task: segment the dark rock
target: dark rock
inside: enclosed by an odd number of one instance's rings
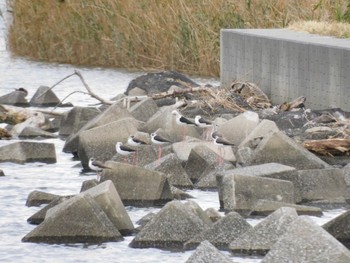
[[[329,233],[344,245],[349,248],[350,246],[350,210],[348,210],[335,218],[331,220],[322,226],[325,230]]]
[[[129,91],[137,87],[147,92],[148,95],[151,94],[168,91],[169,88],[174,85],[183,88],[187,88],[200,86],[194,82],[186,76],[180,73],[173,71],[164,71],[162,72],[152,73],[148,73],[144,75],[138,77],[130,82],[125,93],[125,94],[129,95]]]

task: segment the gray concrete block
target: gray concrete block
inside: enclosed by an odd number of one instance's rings
[[[235,174],[231,170],[226,172],[220,173],[217,175],[218,195],[219,193],[220,206],[225,212],[232,211],[236,211],[245,214],[249,213],[254,207],[256,202],[261,199],[291,203],[294,203],[294,188],[292,183],[288,181],[252,176]]]
[[[299,216],[289,227],[287,232],[274,244],[269,252],[262,261],[262,263],[298,262],[312,262],[325,263],[332,262],[345,263],[350,262],[350,254],[349,250],[317,224],[309,218],[305,216]]]
[[[331,202],[338,203],[344,203],[348,195],[347,192],[346,183],[343,176],[343,170],[335,168],[331,168],[329,169],[324,169],[302,170],[298,171],[298,178],[296,187],[300,193],[303,201],[310,202],[314,201],[327,203]]]
[[[298,216],[294,208],[282,207],[267,217],[253,228],[249,229],[244,233],[236,239],[231,242],[229,246],[230,251],[234,253],[259,254],[263,255],[267,253],[270,249],[278,240],[289,228],[289,227]]]
[[[330,166],[327,163],[323,161],[315,155],[307,150],[301,145],[296,142],[281,131],[276,132],[272,132],[266,135],[260,142],[254,151],[250,160],[245,164],[249,165],[253,165],[265,163],[272,162],[278,163],[294,167],[298,169],[313,169],[326,168]]]
[[[221,85],[229,87],[233,80],[248,80],[259,84],[260,88],[271,98],[274,104],[279,104],[285,101],[290,101],[300,96],[307,96],[307,106],[316,109],[339,107],[345,110],[350,110],[350,93],[348,88],[350,84],[350,78],[348,73],[350,57],[350,41],[346,39],[339,39],[331,37],[308,34],[303,32],[295,32],[284,29],[223,29],[221,33],[220,41],[221,49],[221,62],[220,73]]]

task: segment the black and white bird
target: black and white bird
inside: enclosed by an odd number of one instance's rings
[[[187,118],[186,118],[180,114],[177,110],[173,110],[171,114],[176,116],[176,123],[181,126],[182,126],[182,130],[183,142],[185,139],[186,135],[186,131],[185,126],[191,125],[189,126],[194,126],[197,124],[191,120]]]
[[[161,136],[156,134],[157,133],[152,133],[151,136],[151,140],[152,144],[157,145],[158,147],[158,162],[160,162],[161,154],[162,151],[161,146],[164,145],[172,143],[173,142]]]
[[[103,170],[104,169],[110,169],[110,167],[106,166],[103,162],[95,160],[93,157],[89,159],[89,161],[88,165],[90,169],[96,172],[97,176],[97,179],[99,182],[101,173]]]
[[[144,141],[135,137],[134,135],[130,135],[128,138],[127,142],[129,146],[136,147],[136,150],[134,154],[133,160],[133,164],[137,164],[136,163],[138,160],[138,152],[137,147],[144,145],[146,145],[148,144]]]
[[[144,141],[135,137],[134,135],[130,135],[128,138],[127,142],[128,144],[129,145],[133,147],[137,147],[142,145],[146,145],[148,144]]]
[[[116,145],[116,152],[121,155],[126,157],[125,162],[128,162],[128,156],[136,152],[136,150],[122,144],[124,143],[121,142],[117,142]]]
[[[204,129],[202,135],[202,139],[207,139],[209,130],[209,128],[212,128],[213,126],[213,122],[203,118],[199,115],[198,114],[195,118],[195,124],[199,127]]]
[[[216,135],[215,134],[214,141],[215,145],[219,146],[220,147],[219,149],[220,157],[221,159],[219,163],[222,164],[224,163],[224,147],[227,146],[231,146],[231,147],[235,145],[224,138],[220,136]]]

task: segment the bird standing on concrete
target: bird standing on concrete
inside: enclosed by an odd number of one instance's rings
[[[158,146],[158,163],[160,162],[161,154],[162,151],[161,146],[164,145],[171,143],[172,143],[171,141],[161,136],[156,134],[157,133],[152,133],[151,136],[151,140],[152,144],[153,144]]]
[[[137,138],[133,135],[130,135],[128,138],[127,142],[129,146],[136,147],[136,150],[134,154],[133,163],[134,165],[138,160],[138,152],[137,147],[144,145],[147,145],[147,143],[142,140]]]
[[[195,126],[196,124],[196,123],[186,118],[180,114],[177,110],[173,110],[172,113],[172,114],[176,116],[176,123],[181,126],[182,126],[182,132],[183,142],[185,139],[186,135],[186,131],[185,126],[190,125]]]
[[[203,139],[207,140],[209,129],[209,128],[213,127],[213,123],[210,121],[203,118],[199,115],[198,114],[195,118],[195,124],[199,127],[204,129],[202,133],[202,139],[205,140]]]
[[[234,146],[234,144],[228,141],[224,138],[217,135],[215,135],[214,140],[215,145],[219,146],[219,154],[221,159],[220,160],[219,164],[223,164],[224,162],[224,147],[227,146]]]
[[[125,162],[128,162],[128,156],[136,152],[137,151],[127,146],[123,145],[123,143],[121,142],[117,142],[116,145],[116,152],[121,155],[125,156]]]
[[[89,161],[88,165],[90,169],[96,172],[97,176],[97,181],[100,181],[101,171],[102,173],[103,169],[112,169],[104,164],[103,162],[95,160],[93,157],[89,159]]]

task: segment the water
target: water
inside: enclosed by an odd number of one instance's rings
[[[53,164],[30,163],[23,165],[8,163],[1,163],[0,168],[5,172],[6,176],[0,178],[0,262],[131,262],[161,262],[172,263],[185,262],[193,252],[175,253],[157,249],[134,249],[127,247],[133,237],[126,237],[124,242],[106,243],[101,245],[85,246],[81,244],[67,245],[54,245],[27,243],[20,242],[22,238],[35,227],[25,221],[40,208],[35,207],[27,208],[25,204],[28,194],[36,189],[59,195],[66,195],[77,194],[84,180],[92,178],[93,174],[81,175],[81,169],[73,166],[80,162],[73,160],[71,155],[62,152],[64,142],[59,139],[44,140],[55,144],[57,156],[57,163]],[[82,73],[86,81],[94,91],[108,99],[120,93],[124,92],[129,82],[144,72],[136,72],[132,73],[117,69],[112,69],[77,67],[69,65],[43,63],[30,61],[23,58],[13,57],[6,48],[6,27],[4,21],[0,16],[0,94],[8,93],[15,88],[24,87],[29,90],[29,99],[40,85],[51,86],[77,69]],[[216,192],[206,192],[193,190],[189,193],[194,196],[197,203],[204,209],[211,207],[219,209],[218,196]],[[73,91],[85,91],[83,85],[77,77],[72,77],[55,88],[54,91],[61,100]],[[98,103],[88,95],[76,94],[65,100],[77,106],[84,106]],[[134,223],[143,216],[150,212],[156,212],[160,209],[152,208],[139,208],[127,207],[130,217]],[[325,213],[324,217],[315,219],[320,225],[340,214],[343,210],[335,210]],[[260,262],[260,258],[253,258],[231,257],[236,262]],[[0,9],[6,18],[5,0],[0,0]],[[218,84],[217,80],[194,79],[197,81]],[[15,141],[0,141],[0,146],[14,142]],[[250,224],[254,225],[260,220],[250,220]]]

